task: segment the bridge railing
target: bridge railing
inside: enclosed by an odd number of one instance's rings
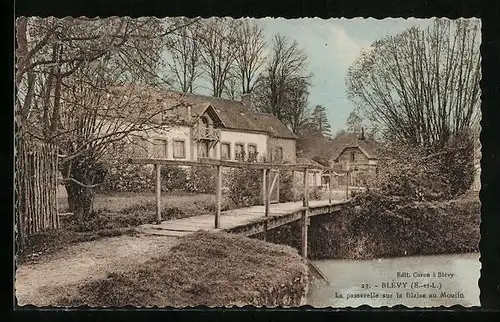
[[[271,183],[270,176],[270,170],[279,170],[298,171],[303,172],[303,207],[309,210],[309,173],[312,171],[321,171],[329,173],[329,204],[332,204],[332,187],[333,177],[338,176],[349,176],[348,172],[339,173],[331,168],[319,165],[303,164],[270,163],[240,162],[211,159],[204,159],[199,161],[179,160],[162,159],[152,158],[144,158],[140,159],[128,159],[128,163],[134,164],[151,165],[155,165],[156,183],[157,223],[161,224],[161,166],[198,166],[217,167],[216,184],[216,199],[215,228],[220,228],[220,220],[222,197],[222,168],[258,169],[263,171],[262,185],[265,209],[265,217],[269,216],[270,197],[276,178]],[[346,185],[346,200],[349,196],[349,185]],[[304,221],[307,222],[308,210],[304,211]]]

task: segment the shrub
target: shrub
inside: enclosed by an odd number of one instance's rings
[[[155,185],[152,170],[146,166],[142,165],[135,165],[122,162],[116,162],[107,162],[105,166],[106,170],[103,183],[97,188],[97,191],[102,193],[119,192],[149,192],[154,190]]]
[[[381,150],[381,158],[379,164],[379,172],[375,186],[387,195],[405,197],[418,201],[445,200],[455,198],[470,189],[474,178],[473,149],[473,142],[467,134],[453,136],[445,145],[432,147],[418,147],[400,144],[393,144]]]
[[[281,203],[285,202],[289,202],[296,201],[296,198],[294,188],[294,181],[293,172],[291,171],[280,171],[279,178],[279,185],[280,191],[279,200]]]
[[[477,251],[479,239],[480,203],[477,198],[439,202],[417,202],[403,198],[387,196],[376,191],[367,191],[357,196],[350,206],[334,217],[323,217],[311,221],[311,228],[315,233],[311,234],[310,245],[310,253],[312,258],[335,258],[364,259],[397,256],[426,255],[445,253],[456,253]]]
[[[255,205],[260,203],[261,197],[261,182],[262,170],[256,169],[243,169],[235,168],[228,172],[228,178],[227,183],[228,191],[227,198],[231,207],[236,208],[246,207]]]
[[[474,144],[472,136],[467,133],[461,133],[451,138],[446,144],[443,149],[444,153],[440,159],[441,171],[446,179],[449,187],[449,194],[452,198],[463,194],[469,190],[474,180]]]
[[[166,191],[181,190],[186,191],[188,188],[188,176],[186,170],[180,167],[176,166],[161,166],[161,172],[162,190]]]
[[[310,192],[309,198],[313,200],[321,200],[323,195],[323,191],[321,187],[314,187]]]
[[[214,167],[192,166],[188,172],[187,191],[197,193],[204,193],[211,194],[215,193],[216,187],[216,168]]]

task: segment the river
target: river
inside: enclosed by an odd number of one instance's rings
[[[459,305],[467,307],[480,305],[478,281],[480,274],[479,252],[462,254],[426,256],[414,256],[368,260],[319,260],[313,262],[326,277],[330,284],[315,281],[311,284],[306,303],[315,307],[355,307],[366,304],[374,307],[402,305],[409,307],[433,307]]]

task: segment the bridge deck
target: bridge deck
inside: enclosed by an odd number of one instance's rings
[[[175,237],[184,236],[200,230],[213,231],[224,231],[242,234],[248,236],[292,222],[301,218],[304,209],[301,201],[297,202],[293,202],[274,204],[270,205],[269,217],[265,217],[265,207],[261,205],[224,211],[221,213],[219,230],[214,228],[214,215],[210,214],[166,221],[164,221],[160,224],[148,224],[139,226],[138,231],[148,234],[161,235]],[[314,216],[329,213],[340,210],[343,205],[348,201],[344,200],[336,200],[329,204],[328,200],[311,200],[309,203],[309,216]]]

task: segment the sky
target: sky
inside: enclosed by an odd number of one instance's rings
[[[354,19],[334,19],[304,18],[300,19],[266,18],[256,20],[263,28],[267,43],[271,44],[272,37],[277,33],[297,41],[300,47],[308,55],[308,69],[313,75],[312,84],[310,88],[309,103],[310,107],[320,104],[326,107],[329,121],[332,129],[332,134],[343,128],[348,116],[354,110],[354,106],[346,97],[345,76],[348,68],[360,54],[362,50],[368,48],[375,41],[389,35],[395,35],[414,25],[425,27],[430,24],[430,19],[387,19],[379,20],[371,18],[367,19],[360,18]]]

